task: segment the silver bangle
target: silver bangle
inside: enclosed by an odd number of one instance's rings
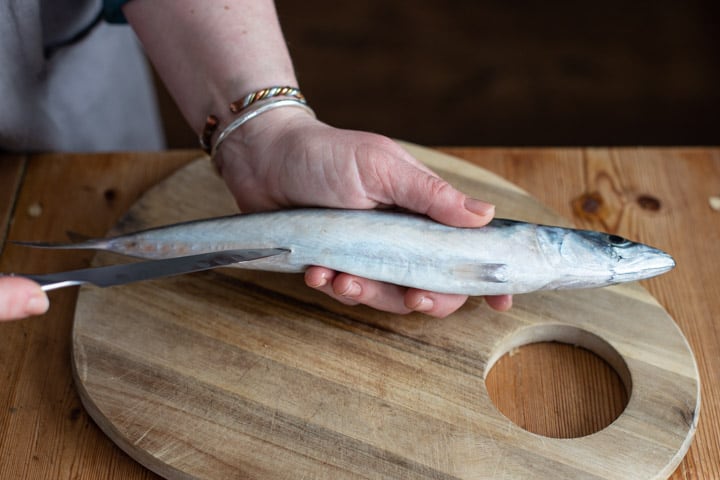
[[[315,118],[315,113],[307,104],[305,100],[293,97],[272,97],[265,100],[259,101],[248,107],[232,122],[224,129],[220,133],[210,153],[211,158],[215,163],[215,156],[223,142],[227,139],[228,136],[241,126],[250,120],[270,110],[286,106],[299,107],[304,109],[310,113]]]
[[[290,86],[275,86],[257,90],[246,95],[240,99],[231,103],[229,107],[230,111],[235,114],[240,113],[256,103],[264,103],[263,101],[275,97],[296,99],[301,103],[306,103],[305,97],[298,88]],[[210,155],[212,150],[212,138],[219,125],[219,118],[215,115],[210,113],[207,117],[203,128],[199,136],[199,142],[201,147],[204,152]]]

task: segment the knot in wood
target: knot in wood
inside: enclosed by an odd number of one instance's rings
[[[661,209],[661,204],[660,200],[655,197],[650,195],[645,194],[643,195],[639,195],[636,200],[638,204],[642,209],[650,211],[657,211]]]
[[[589,220],[596,219],[601,219],[605,217],[607,208],[606,204],[602,196],[599,192],[595,191],[596,192],[587,192],[575,198],[572,202],[573,211],[575,215],[581,218]]]

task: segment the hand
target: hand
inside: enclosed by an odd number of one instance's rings
[[[248,212],[295,206],[320,206],[337,208],[366,209],[387,206],[399,206],[428,216],[439,222],[458,227],[480,227],[489,222],[494,214],[494,206],[462,194],[410,155],[392,140],[375,134],[337,129],[317,121],[301,109],[285,107],[264,113],[241,127],[223,145],[217,157],[217,164],[241,210]],[[418,311],[437,317],[447,316],[464,304],[468,296],[442,294],[378,282],[320,267],[311,267],[305,274],[306,285],[317,289],[346,304],[362,303],[378,309],[401,314]],[[508,310],[512,303],[510,295],[487,297],[488,304],[498,310]]]
[[[0,276],[0,321],[13,320],[19,319],[30,316],[43,314],[48,310],[49,304],[47,296],[36,283],[21,277]]]

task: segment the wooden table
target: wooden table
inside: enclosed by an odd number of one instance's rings
[[[678,322],[695,352],[703,384],[701,418],[691,449],[672,479],[720,478],[720,355],[720,326],[712,313],[720,310],[720,257],[716,251],[720,236],[720,212],[711,207],[710,198],[720,196],[720,149],[519,149],[443,148],[445,152],[461,157],[507,178],[582,227],[601,229],[651,243],[672,253],[679,265],[672,273],[643,283]],[[42,317],[0,324],[0,363],[4,368],[0,384],[0,478],[157,478],[113,445],[83,410],[73,384],[70,365],[70,334],[77,291],[67,289],[51,293],[52,311]],[[0,271],[37,272],[84,267],[90,263],[92,253],[31,251],[6,243],[7,239],[63,240],[68,230],[101,237],[147,188],[199,155],[195,150],[164,153],[0,156]],[[545,344],[524,348],[500,361],[488,379],[488,386],[501,410],[526,429],[554,436],[578,436],[597,429],[612,420],[624,401],[622,388],[604,363],[581,349]],[[542,372],[555,367],[553,376],[543,378]],[[538,409],[538,397],[545,403]],[[540,388],[539,396],[529,394]]]

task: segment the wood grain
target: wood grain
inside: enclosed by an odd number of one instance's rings
[[[453,316],[440,322],[417,314],[403,317],[343,306],[303,287],[301,276],[225,270],[111,289],[81,289],[72,337],[75,374],[83,403],[101,428],[125,451],[152,470],[170,478],[287,478],[294,477],[331,478],[665,478],[680,463],[695,430],[699,404],[697,368],[685,339],[661,306],[643,289],[633,285],[578,292],[547,292],[517,296],[513,311],[503,314],[492,311],[475,298]],[[534,435],[513,424],[493,406],[484,383],[488,371],[504,353],[537,341],[557,341],[584,347],[603,357],[619,375],[630,397],[626,408],[612,424],[592,435],[570,439]],[[145,195],[119,227],[126,229],[229,213],[233,204],[206,163],[197,161]],[[413,153],[464,190],[502,205],[504,216],[554,223],[563,219],[502,179],[452,158],[409,146]]]

